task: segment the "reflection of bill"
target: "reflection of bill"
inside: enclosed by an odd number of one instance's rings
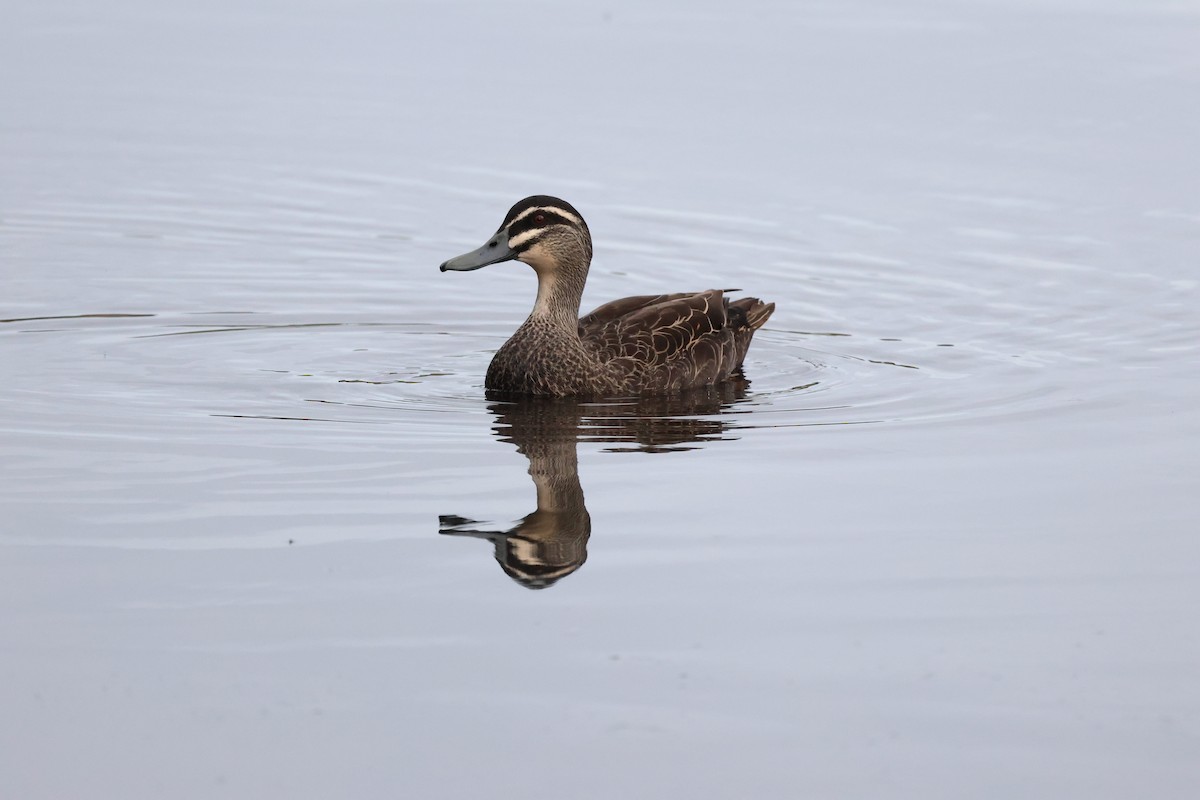
[[[658,453],[692,449],[704,442],[725,438],[732,425],[721,414],[744,397],[748,382],[741,378],[686,394],[593,402],[572,398],[489,395],[490,409],[496,417],[495,434],[503,441],[513,443],[530,461],[529,471],[536,488],[537,509],[508,530],[483,530],[478,522],[455,515],[440,516],[440,534],[483,538],[493,542],[496,560],[508,576],[529,589],[545,588],[578,569],[586,561],[591,524],[578,474],[577,443],[581,441],[624,444],[610,449]]]

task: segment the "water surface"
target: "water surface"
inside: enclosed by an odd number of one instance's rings
[[[58,1],[10,8],[0,39],[0,615],[0,794],[15,797],[465,797],[519,793],[535,797],[1192,797],[1200,782],[1197,498],[1200,184],[1196,7],[1162,2],[657,3],[568,8],[542,3],[207,3],[200,7]],[[676,399],[534,402],[488,397],[481,384],[491,354],[529,311],[535,279],[520,263],[443,276],[436,264],[485,240],[515,199],[543,191],[565,197],[586,215],[597,245],[585,306],[628,294],[734,286],[778,304],[736,384]]]

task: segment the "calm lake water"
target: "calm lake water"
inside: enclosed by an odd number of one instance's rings
[[[938,1],[551,4],[546,2],[9,2],[0,37],[0,790],[4,798],[482,798],[1193,798],[1200,789],[1200,402],[1200,6],[1193,2]],[[779,306],[746,360],[746,383],[685,397],[604,403],[503,403],[484,396],[489,357],[530,310],[535,276],[521,263],[441,275],[436,265],[483,242],[515,200],[533,192],[564,196],[586,215],[597,244],[585,307],[625,295],[736,286]]]

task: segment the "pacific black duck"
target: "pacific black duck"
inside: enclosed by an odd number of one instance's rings
[[[549,195],[528,196],[514,205],[493,237],[478,249],[442,263],[440,270],[466,271],[514,259],[530,264],[538,275],[538,293],[530,316],[495,354],[486,374],[485,387],[496,391],[555,396],[611,396],[669,392],[721,383],[740,368],[754,333],[771,316],[775,305],[751,297],[730,301],[721,290],[629,297],[606,303],[580,319],[578,312],[593,252],[590,232],[580,213],[567,202]]]

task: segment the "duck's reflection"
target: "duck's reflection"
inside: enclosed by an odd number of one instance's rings
[[[537,508],[508,530],[484,530],[481,523],[456,515],[440,516],[440,534],[485,538],[494,544],[494,556],[506,574],[528,589],[543,589],[579,569],[586,560],[591,523],[578,473],[577,445],[579,441],[613,443],[609,450],[660,453],[692,449],[707,441],[726,438],[732,423],[722,413],[745,396],[748,382],[740,377],[718,386],[678,395],[595,402],[571,398],[542,398],[489,393],[489,409],[495,416],[494,432],[501,441],[513,443],[529,460],[529,471],[536,489]]]

